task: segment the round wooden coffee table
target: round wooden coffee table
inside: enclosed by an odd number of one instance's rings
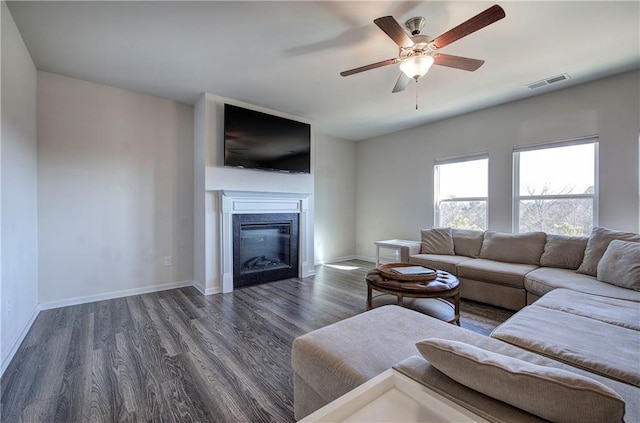
[[[366,277],[367,287],[367,311],[373,307],[373,290],[386,294],[392,295],[397,297],[396,305],[405,306],[403,298],[420,299],[428,299],[419,302],[418,307],[413,307],[424,313],[448,322],[460,325],[460,284],[456,276],[441,270],[436,270],[437,274],[429,277],[394,275],[387,271],[392,267],[406,267],[408,263],[392,263],[380,267],[367,273]]]

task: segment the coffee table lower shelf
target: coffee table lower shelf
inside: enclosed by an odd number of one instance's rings
[[[367,292],[366,309],[371,310],[374,306],[374,299],[378,299],[376,306],[390,304],[388,295],[396,298],[395,304],[415,310],[447,322],[456,324],[460,327],[460,284],[456,276],[442,270],[436,270],[438,276],[422,279],[418,276],[405,277],[399,276],[395,279],[386,272],[386,267],[396,266],[401,267],[412,266],[407,263],[392,263],[368,272],[365,278],[367,285]],[[382,294],[374,296],[372,291],[376,291]]]
[[[435,318],[445,322],[458,324],[460,316],[456,314],[455,305],[451,302],[445,299],[437,298],[404,298],[402,302],[401,306]],[[392,294],[384,294],[372,295],[371,303],[371,308],[375,308],[386,305],[398,305],[397,297]]]
[[[304,418],[298,423],[327,422],[429,422],[433,421],[462,423],[467,422],[486,422],[488,421],[393,369],[389,369]]]

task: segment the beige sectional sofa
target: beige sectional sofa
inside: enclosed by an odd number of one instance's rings
[[[640,235],[612,230],[596,227],[590,237],[577,237],[558,235],[548,235],[542,232],[518,234],[439,228],[422,230],[422,243],[413,247],[403,247],[403,254],[412,263],[438,268],[457,275],[461,283],[461,297],[514,310],[519,310],[557,287],[604,296],[640,301],[640,292],[624,288],[598,280],[596,266],[605,251],[602,246],[614,239],[620,239],[640,242]],[[593,246],[587,250],[589,241]],[[589,252],[585,262],[585,251]]]
[[[300,419],[387,369],[392,367],[491,421],[640,422],[640,239],[638,235],[596,228],[589,238],[573,239],[543,234],[521,235],[438,230],[423,233],[421,249],[405,256],[414,262],[455,272],[461,280],[463,296],[497,305],[521,310],[486,337],[398,306],[380,307],[299,337],[294,342],[292,352],[295,418]]]

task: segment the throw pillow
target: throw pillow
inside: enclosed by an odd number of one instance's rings
[[[564,235],[547,234],[544,251],[540,259],[540,266],[560,268],[575,270],[581,265],[588,240],[587,237],[568,236]]]
[[[538,232],[520,233],[518,234],[486,231],[479,257],[485,259],[511,263],[531,264],[538,265],[545,245],[546,235],[544,232]]]
[[[450,228],[433,228],[431,229],[427,229],[421,230],[421,253],[425,254],[450,255],[454,255],[454,246]]]
[[[478,230],[456,229],[452,229],[451,231],[453,239],[455,254],[474,258],[478,257],[483,243],[484,231]]]
[[[534,364],[518,359],[489,351],[465,343],[449,340],[432,338],[419,342],[416,346],[425,359],[431,363],[434,367],[459,383],[484,394],[512,405],[544,419],[555,422],[622,422],[625,411],[625,402],[617,393],[597,381],[568,371]]]
[[[620,240],[640,242],[640,235],[638,234],[628,232],[616,231],[600,227],[593,228],[593,230],[589,238],[582,263],[576,272],[593,276],[597,276],[597,271],[598,263],[605,252],[610,242],[617,239]]]
[[[613,240],[609,244],[597,267],[597,279],[601,281],[622,287],[635,290],[640,292],[640,243],[627,241]]]

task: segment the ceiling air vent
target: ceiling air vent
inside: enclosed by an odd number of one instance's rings
[[[571,77],[567,74],[566,73],[559,75],[547,78],[547,79],[542,80],[534,82],[526,86],[530,89],[535,89],[539,88],[555,83],[565,80],[569,79]]]

